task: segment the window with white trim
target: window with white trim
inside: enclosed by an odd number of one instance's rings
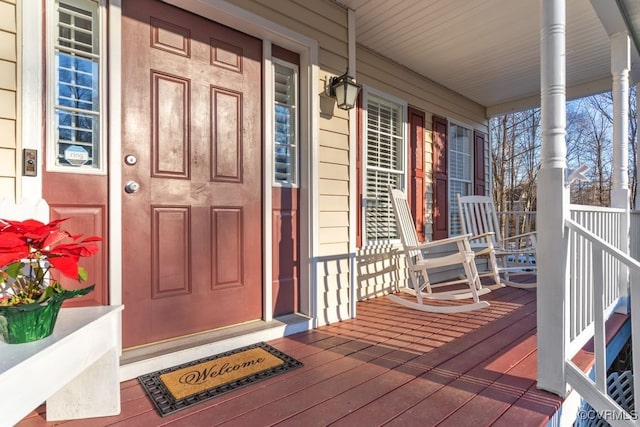
[[[273,125],[274,131],[273,152],[274,173],[273,177],[274,183],[286,185],[298,185],[298,115],[297,111],[298,101],[298,76],[298,66],[274,59],[274,121]]]
[[[388,194],[387,186],[391,184],[394,188],[404,188],[406,169],[405,154],[406,150],[405,129],[405,105],[379,96],[368,94],[366,109],[366,140],[364,146],[363,166],[364,170],[363,197],[363,233],[368,244],[399,239],[394,215]]]
[[[101,28],[98,2],[90,0],[57,0],[54,4],[51,43],[51,64],[49,78],[52,91],[49,98],[49,112],[51,125],[48,152],[48,169],[71,172],[104,172],[106,154],[102,135],[102,115],[104,110],[101,81],[103,77],[102,69]]]
[[[449,162],[448,168],[449,186],[449,235],[453,236],[461,234],[461,227],[458,210],[456,194],[463,196],[473,195],[473,151],[472,130],[455,123],[450,123],[449,132],[448,156]]]

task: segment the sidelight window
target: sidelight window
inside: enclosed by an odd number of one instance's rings
[[[298,114],[297,110],[298,100],[297,75],[298,71],[297,66],[275,59],[274,60],[274,121],[273,125],[274,139],[273,143],[274,183],[286,185],[298,185]]]
[[[100,172],[104,170],[105,153],[102,135],[103,118],[102,73],[103,60],[100,40],[101,22],[98,2],[86,0],[57,0],[53,14],[56,23],[52,27],[52,51],[50,79],[52,90],[50,94],[51,115],[50,144],[48,148],[48,165],[50,170],[88,172],[95,171]]]

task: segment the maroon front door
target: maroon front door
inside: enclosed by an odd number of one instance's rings
[[[262,44],[260,40],[158,1],[138,0],[123,2],[122,38],[123,42],[122,70],[123,138],[122,144],[123,258],[123,344],[126,348],[257,319],[262,316],[262,205],[261,78]]]

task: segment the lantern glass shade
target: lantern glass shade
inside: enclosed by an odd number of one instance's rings
[[[331,78],[330,86],[330,95],[335,97],[338,108],[346,110],[352,109],[355,106],[361,85],[357,83],[349,76],[345,73],[343,76]]]

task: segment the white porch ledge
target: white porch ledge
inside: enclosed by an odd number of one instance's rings
[[[100,306],[61,309],[53,334],[45,339],[25,344],[7,344],[0,340],[0,426],[12,426],[43,402],[47,402],[47,421],[116,415],[120,413],[119,357],[120,353],[119,331],[121,306]]]

